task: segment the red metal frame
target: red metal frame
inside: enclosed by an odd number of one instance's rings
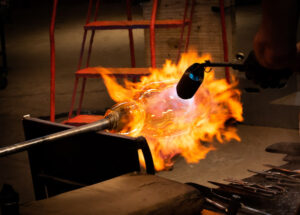
[[[89,65],[90,59],[92,48],[94,38],[95,34],[95,30],[92,30],[91,36],[90,40],[88,53],[86,67],[90,66]],[[96,1],[96,5],[95,12],[94,21],[96,21],[98,16],[98,12],[100,4],[100,0],[98,0]],[[89,19],[88,18],[86,24],[90,23],[89,22]]]
[[[74,87],[72,97],[71,105],[69,113],[68,118],[71,118],[73,113],[76,96],[77,88],[79,80],[79,79],[77,76],[75,80]],[[85,45],[87,34],[87,29],[84,29],[83,41],[82,42],[80,54],[79,61],[77,69],[80,70],[82,65],[84,49],[85,49]],[[86,84],[86,78],[84,77],[82,81],[81,93],[80,95],[79,106],[77,110],[77,114],[79,114],[81,109],[84,93],[85,88]],[[89,65],[90,57],[92,49],[93,39],[95,34],[95,30],[92,30],[90,40],[88,53],[86,66],[88,67]],[[86,25],[90,22],[93,4],[93,0],[89,0],[88,11],[86,21]],[[96,5],[94,21],[96,21],[98,14],[99,7],[100,3],[100,0],[97,0]]]
[[[136,66],[135,57],[134,42],[133,38],[133,34],[132,29],[128,29],[129,40],[130,46],[131,65],[134,68]],[[126,0],[127,17],[127,20],[130,21],[132,20],[131,2],[131,1],[132,0]]]
[[[71,105],[68,117],[70,119],[72,117],[74,106],[76,96],[77,88],[79,79],[80,78],[76,76],[75,79],[74,87],[72,97]]]
[[[76,114],[79,115],[81,110],[83,100],[85,88],[87,79],[85,76],[82,81],[82,85],[81,89],[80,98],[77,111]]]
[[[91,30],[109,30],[120,29],[118,30],[124,29],[126,30],[131,29],[149,29],[151,23],[151,19],[149,20],[139,20],[131,21],[127,20],[119,21],[98,21],[92,22],[84,26],[84,29]],[[156,20],[155,23],[155,28],[168,28],[181,27],[184,21],[180,20]],[[189,24],[189,20],[186,20],[185,25]]]
[[[192,25],[192,20],[194,12],[195,4],[195,0],[192,0],[191,10],[190,15],[189,21],[190,21],[188,28],[188,32],[187,34],[185,48],[185,52],[189,51],[188,50],[190,38],[191,31]]]
[[[94,35],[96,30],[100,29],[104,30],[111,29],[128,29],[131,63],[132,69],[136,66],[135,58],[134,45],[133,34],[132,29],[137,28],[150,28],[150,41],[151,63],[151,67],[156,68],[155,41],[155,27],[162,27],[164,28],[169,27],[177,27],[182,26],[181,39],[180,43],[182,44],[184,27],[187,23],[189,25],[188,34],[186,41],[185,47],[185,51],[187,51],[189,42],[189,37],[191,30],[191,21],[186,19],[188,7],[188,0],[186,0],[186,4],[185,11],[184,20],[156,20],[157,10],[158,4],[158,0],[153,0],[152,12],[150,21],[145,20],[141,20],[132,22],[131,0],[126,0],[127,17],[127,21],[96,21],[98,13],[99,7],[99,0],[97,0],[96,5],[94,22],[90,22],[93,0],[90,0],[89,3],[88,12],[85,26],[78,67],[78,71],[81,69],[83,58],[84,49],[88,30],[92,30],[90,39],[86,65],[88,68],[90,59]],[[73,92],[71,105],[69,115],[71,119],[73,111],[75,102],[78,83],[81,76],[83,78],[82,85],[78,107],[77,111],[77,115],[80,114],[86,82],[88,75],[76,75]],[[192,5],[190,19],[192,18],[194,5],[195,0],[192,0]],[[177,54],[180,55],[180,50]],[[136,76],[134,76],[135,81]]]
[[[50,36],[50,70],[51,74],[50,87],[50,120],[55,122],[55,39],[54,35],[55,29],[55,23],[58,0],[53,0],[53,10],[52,14],[49,34]],[[151,67],[156,67],[155,48],[155,31],[156,19],[158,0],[154,0],[152,11],[150,26],[150,40],[151,62]],[[224,56],[224,61],[228,63],[228,48],[226,27],[224,5],[224,0],[219,0],[222,31],[222,35]],[[129,34],[130,45],[131,63],[132,67],[135,67],[134,44],[132,30],[135,26],[127,27]],[[192,18],[194,12],[195,0],[192,0],[192,3],[190,16],[188,30],[185,47],[185,53],[188,49],[190,35],[191,31]],[[74,86],[72,98],[71,106],[69,114],[69,118],[71,118],[74,106],[76,95],[79,78],[79,76],[76,76]],[[85,44],[87,33],[88,28],[85,27],[84,30],[83,38],[78,66],[78,70],[80,70],[82,63]],[[180,51],[183,38],[184,29],[187,11],[188,0],[186,0],[186,5],[184,13],[184,19],[182,25],[182,30],[180,40],[178,56],[180,55]],[[90,40],[87,61],[87,66],[89,66],[90,57],[92,48],[93,40],[95,33],[96,27],[92,32]],[[86,81],[86,77],[84,77],[83,80],[79,105],[77,112],[78,115],[80,113],[83,97]],[[127,20],[130,21],[132,20],[132,16],[130,6],[131,0],[126,0],[127,8]],[[86,21],[86,25],[90,24],[89,23],[92,9],[93,1],[94,0],[90,0],[89,3],[88,12]],[[95,15],[94,21],[96,21],[98,13],[100,0],[97,0],[96,4]],[[229,68],[226,68],[225,73],[226,79],[229,84],[230,82],[230,75]],[[125,29],[115,26],[116,27],[111,29],[119,28],[120,29]],[[144,23],[144,28],[146,28],[147,23]],[[163,27],[167,27],[167,23],[166,26],[160,26]]]
[[[82,85],[81,90],[79,102],[77,112],[76,114],[79,115],[81,110],[84,94],[87,79],[85,76],[82,81]],[[95,32],[94,28],[91,33],[90,41],[89,46],[87,58],[86,63],[86,67],[89,67],[90,59],[92,48]],[[100,3],[100,0],[97,0],[96,3],[95,13],[94,17],[94,21],[96,21],[97,20]],[[87,18],[86,24],[88,24],[90,20],[90,15],[89,13]],[[90,8],[89,12],[90,14],[91,13],[91,9]],[[93,0],[89,1],[92,2],[92,1]],[[79,68],[80,70],[80,67]]]
[[[151,61],[151,66],[152,68],[156,68],[156,61],[155,44],[155,25],[157,10],[158,0],[154,0],[153,3],[151,18],[150,31],[150,43]]]
[[[53,4],[53,8],[51,21],[49,34],[50,38],[50,70],[51,74],[50,85],[50,119],[53,123],[55,120],[55,36],[54,38],[55,27],[56,13],[58,0],[54,0]]]
[[[180,39],[178,47],[177,63],[179,62],[181,53],[181,49],[182,45],[184,32],[185,26],[185,24],[184,24],[186,20],[189,3],[189,0],[186,0],[185,3],[185,7],[183,21],[181,32]],[[190,12],[189,22],[188,26],[188,30],[186,38],[184,52],[186,52],[188,51],[190,36],[192,24],[192,18],[194,13],[195,1],[196,0],[192,0],[192,2]]]
[[[224,0],[219,0],[220,14],[221,19],[222,37],[223,44],[224,60],[226,62],[228,62],[228,44],[227,40],[226,23],[225,17],[224,4]],[[229,82],[230,84],[230,74],[229,67],[226,67],[225,70],[225,76],[228,84]]]
[[[185,25],[183,24],[182,27],[180,36],[180,40],[178,46],[178,50],[177,61],[176,61],[178,64],[180,57],[181,49],[183,38]],[[187,14],[188,6],[189,1],[187,0],[185,0],[185,7],[184,11],[183,22],[184,23],[186,19]]]

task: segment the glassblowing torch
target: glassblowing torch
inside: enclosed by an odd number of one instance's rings
[[[204,78],[204,73],[208,68],[213,67],[230,67],[237,70],[244,72],[247,79],[253,81],[254,83],[262,88],[283,88],[287,83],[289,79],[293,72],[293,68],[272,69],[262,66],[258,61],[253,51],[251,51],[248,56],[243,63],[232,63],[228,62],[217,63],[213,63],[209,61],[205,61],[204,63],[196,63],[190,66],[185,72],[177,85],[177,93],[180,98],[184,99],[188,99],[192,98],[202,83]],[[241,62],[244,58],[244,54],[240,52],[236,56],[237,60]]]
[[[204,63],[195,63],[190,66],[184,73],[177,85],[176,88],[178,96],[183,99],[189,99],[193,97],[202,83],[204,79],[204,74],[209,67],[232,67],[233,69],[240,70],[240,71],[244,70],[244,64],[238,63],[229,63],[225,62],[219,63],[213,63],[209,61],[205,61]]]

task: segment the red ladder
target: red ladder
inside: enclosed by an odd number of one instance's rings
[[[84,31],[78,66],[78,69],[75,74],[75,80],[71,105],[69,113],[69,118],[66,122],[70,121],[71,124],[77,123],[81,124],[82,121],[85,121],[85,116],[80,116],[84,94],[87,78],[101,78],[101,74],[104,70],[108,70],[113,74],[117,76],[125,77],[129,74],[131,78],[149,74],[149,68],[135,68],[135,60],[134,43],[132,31],[134,29],[150,29],[150,41],[151,63],[152,68],[156,68],[155,41],[155,28],[181,28],[180,38],[177,61],[181,53],[181,48],[183,41],[184,30],[187,25],[188,27],[187,35],[185,40],[184,51],[188,51],[189,42],[189,38],[191,30],[192,18],[194,10],[195,0],[185,0],[184,14],[182,20],[156,20],[158,5],[158,0],[153,0],[151,20],[132,20],[131,5],[131,0],[126,0],[127,20],[121,21],[97,21],[98,12],[99,10],[100,0],[96,0],[94,18],[91,22],[91,16],[93,5],[93,0],[90,0],[89,3],[86,23],[84,26]],[[99,68],[89,67],[90,60],[95,32],[97,30],[113,30],[116,29],[124,29],[129,31],[129,40],[131,63],[132,68]],[[75,118],[71,119],[73,113],[79,79],[82,79],[82,84],[78,106]],[[85,68],[82,68],[83,58],[88,31],[91,31],[88,48],[87,57]],[[190,13],[188,18],[188,9]],[[92,119],[89,115],[89,121]],[[97,115],[94,120],[98,119]]]

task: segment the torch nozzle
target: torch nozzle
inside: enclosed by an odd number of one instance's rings
[[[184,73],[177,85],[176,88],[178,96],[183,99],[189,99],[193,97],[202,83],[204,78],[204,74],[205,68],[202,64],[196,63],[195,63],[189,67]]]
[[[205,61],[204,63],[195,63],[188,67],[182,76],[176,87],[178,96],[183,99],[189,99],[193,97],[202,83],[204,79],[204,73],[206,68],[209,67],[231,67],[238,70],[243,71],[245,67],[243,64],[237,63],[231,63],[225,62],[217,63],[213,63],[209,61]]]

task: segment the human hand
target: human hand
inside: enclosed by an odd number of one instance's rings
[[[244,63],[244,68],[246,75],[247,79],[251,80],[256,84],[263,88],[281,88],[285,86],[289,78],[292,74],[292,70],[288,68],[284,69],[269,69],[262,66],[261,66],[256,58],[254,51],[251,51],[248,56]]]

